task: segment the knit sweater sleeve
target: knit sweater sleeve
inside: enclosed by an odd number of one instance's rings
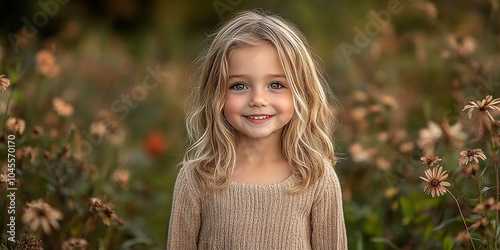
[[[197,190],[195,188],[195,184],[193,180],[192,172],[186,169],[186,167],[182,167],[177,177],[174,188],[171,215],[169,223],[167,246],[166,249],[170,249],[174,250],[181,249],[197,249],[198,239],[201,223],[201,206]]]
[[[337,175],[331,166],[326,166],[325,173],[318,186],[317,195],[311,211],[311,222],[312,230],[311,239],[312,249],[347,249],[347,241],[341,194],[341,187]]]

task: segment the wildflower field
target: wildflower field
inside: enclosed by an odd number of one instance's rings
[[[184,120],[184,107],[193,68],[191,63],[203,49],[208,34],[238,10],[259,8],[276,13],[294,22],[303,32],[319,57],[338,100],[332,109],[341,121],[335,139],[339,161],[335,167],[342,185],[345,218],[350,249],[497,249],[500,245],[499,228],[500,92],[500,0],[450,1],[403,0],[323,1],[150,1],[128,0],[118,1],[44,0],[40,1],[1,1],[0,6],[3,10],[0,43],[0,249],[165,249],[174,182],[187,144]]]

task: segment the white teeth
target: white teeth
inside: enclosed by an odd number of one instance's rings
[[[264,119],[269,117],[271,116],[248,116],[249,118],[254,119],[259,119],[257,120]]]

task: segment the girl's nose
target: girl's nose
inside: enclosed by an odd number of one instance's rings
[[[267,106],[268,104],[268,99],[267,94],[265,90],[255,89],[252,93],[252,95],[249,102],[249,106]]]

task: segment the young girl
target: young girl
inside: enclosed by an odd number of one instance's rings
[[[333,168],[335,162],[332,139],[334,121],[328,101],[330,92],[311,53],[304,37],[296,27],[276,16],[256,11],[246,11],[238,14],[220,28],[211,39],[211,43],[199,59],[200,69],[195,88],[189,100],[191,105],[187,115],[187,130],[192,143],[185,156],[175,184],[168,236],[167,249],[347,249],[347,244],[340,185]]]

